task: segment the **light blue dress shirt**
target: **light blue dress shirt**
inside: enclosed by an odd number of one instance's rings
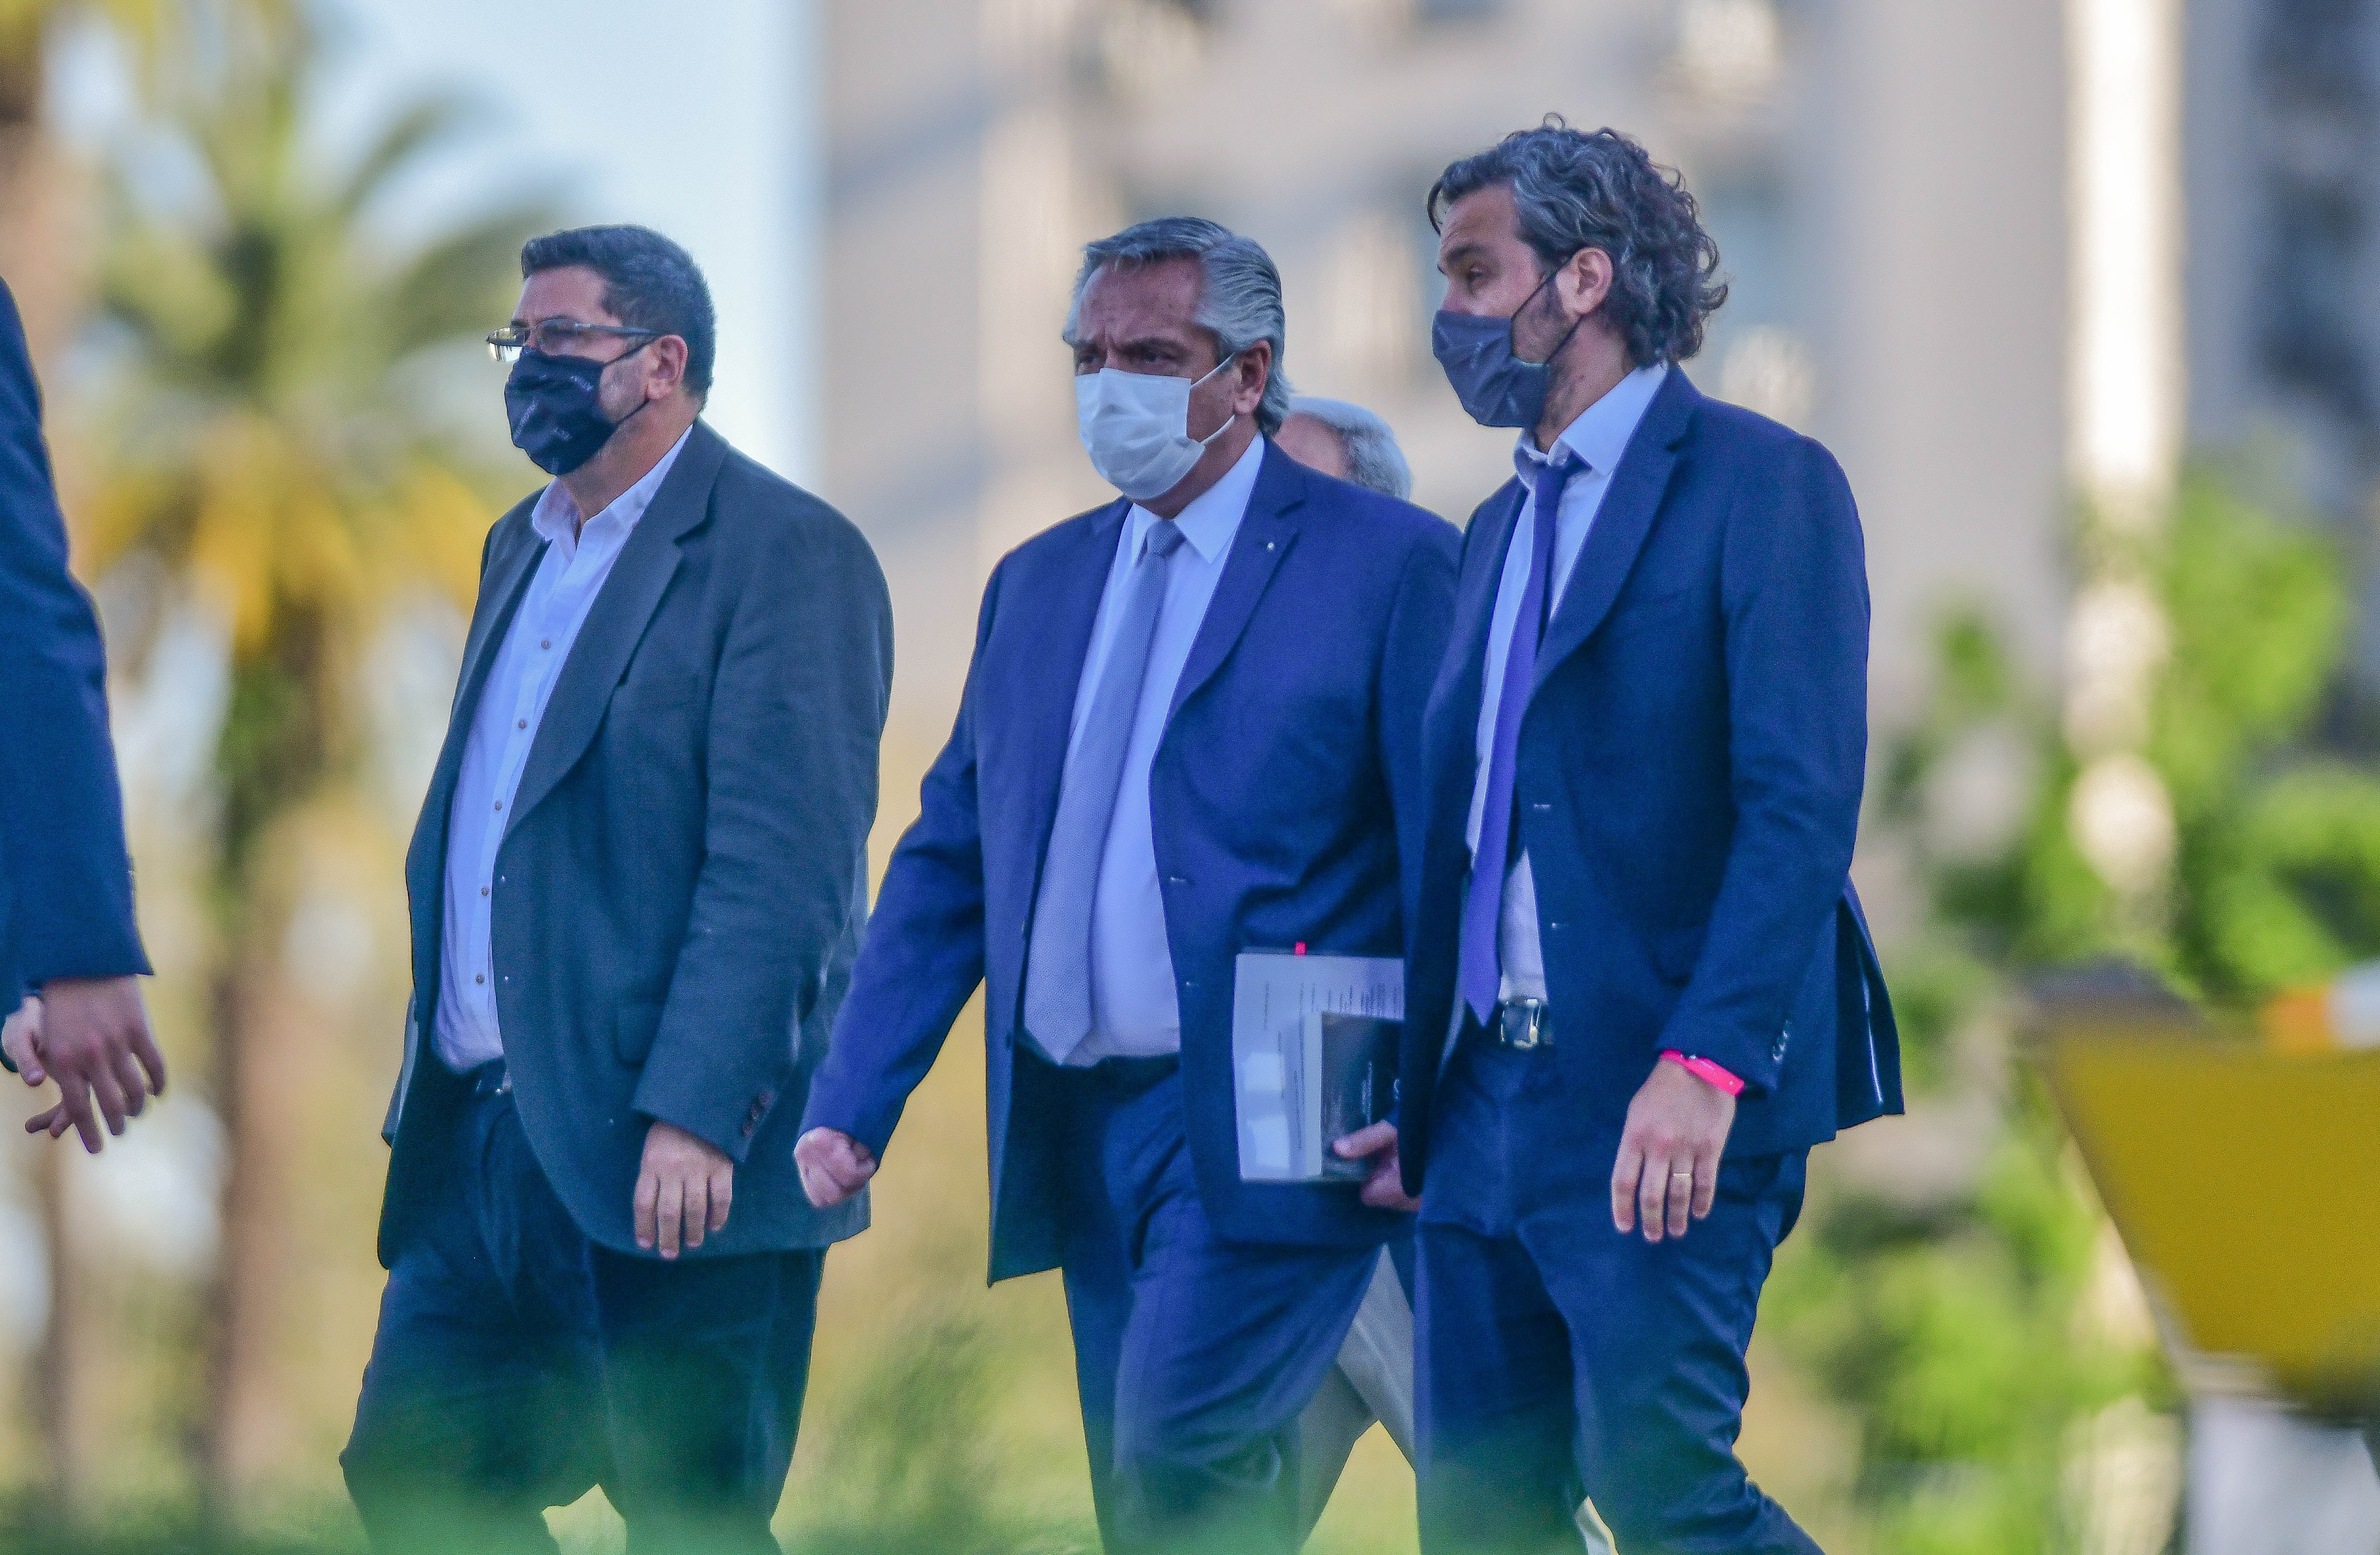
[[[1180,1010],[1153,842],[1149,775],[1178,683],[1244,518],[1268,443],[1259,436],[1220,479],[1173,518],[1185,541],[1169,561],[1166,590],[1153,637],[1094,895],[1091,942],[1092,1032],[1068,1058],[1070,1065],[1087,1065],[1108,1056],[1156,1056],[1180,1051]],[[1151,526],[1166,521],[1135,503],[1123,523],[1077,688],[1068,752],[1080,737],[1130,587],[1130,576]]]
[[[1534,504],[1529,499],[1539,471],[1564,449],[1585,467],[1564,488],[1558,515],[1550,593],[1554,612],[1582,553],[1621,456],[1669,370],[1667,363],[1656,363],[1633,371],[1565,428],[1549,453],[1539,453],[1526,430],[1518,438],[1514,458],[1523,489],[1521,513],[1506,553],[1487,644],[1485,689],[1476,731],[1477,771],[1468,820],[1467,841],[1475,856],[1479,844],[1489,763],[1506,663],[1534,551]],[[1507,873],[1500,917],[1499,940],[1502,999],[1548,998],[1532,867],[1524,850]]]
[[[491,911],[496,857],[512,813],[514,797],[560,670],[618,557],[687,440],[683,434],[645,476],[582,526],[574,502],[559,480],[548,485],[531,513],[531,528],[549,542],[482,686],[463,755],[447,824],[441,978],[433,1037],[438,1056],[458,1073],[504,1057],[492,962]]]

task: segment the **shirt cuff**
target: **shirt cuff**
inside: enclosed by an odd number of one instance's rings
[[[1660,1059],[1676,1063],[1699,1079],[1724,1092],[1731,1098],[1740,1097],[1744,1088],[1744,1082],[1721,1066],[1707,1059],[1688,1055],[1677,1051],[1664,1051],[1658,1055]]]

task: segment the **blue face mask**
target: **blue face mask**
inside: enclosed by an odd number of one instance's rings
[[[1551,272],[1510,317],[1467,315],[1441,310],[1433,322],[1433,351],[1464,409],[1480,424],[1490,427],[1529,428],[1538,421],[1550,388],[1550,366],[1584,318],[1574,322],[1543,362],[1527,362],[1517,357],[1512,339],[1515,322],[1554,279]]]
[[[538,467],[553,476],[566,475],[589,462],[620,426],[652,402],[648,399],[619,422],[613,422],[600,407],[600,387],[603,372],[613,362],[572,356],[554,356],[527,348],[514,364],[504,392],[513,441]],[[644,347],[641,344],[613,360],[624,360]]]

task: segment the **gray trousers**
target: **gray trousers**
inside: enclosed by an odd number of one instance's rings
[[[1382,1425],[1410,1464],[1415,1460],[1414,1427],[1415,1351],[1414,1317],[1390,1256],[1384,1250],[1370,1285],[1334,1366],[1299,1419],[1300,1541],[1311,1536],[1357,1442],[1375,1422]],[[1590,1504],[1581,1503],[1578,1519],[1584,1555],[1613,1555],[1612,1539]],[[2374,1454],[2380,1459],[2380,1427],[2374,1427]]]
[[[1414,1459],[1414,1317],[1390,1255],[1384,1250],[1335,1365],[1299,1419],[1300,1541],[1313,1531],[1357,1441],[1376,1421],[1384,1427],[1410,1464]]]

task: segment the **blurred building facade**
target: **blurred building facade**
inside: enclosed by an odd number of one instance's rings
[[[1416,469],[1416,499],[1458,522],[1509,473],[1511,438],[1464,419],[1429,356],[1428,324],[1441,289],[1422,199],[1446,162],[1556,111],[1581,127],[1619,126],[1682,169],[1702,200],[1733,290],[1691,373],[1704,389],[1764,410],[1824,440],[1846,464],[1865,518],[1876,612],[1873,671],[1879,719],[1908,710],[1925,685],[1930,626],[1949,601],[1982,602],[2046,673],[2058,634],[2067,465],[2065,79],[2058,0],[832,0],[828,11],[827,490],[876,540],[894,583],[903,653],[893,737],[929,751],[953,712],[982,577],[1002,553],[1040,528],[1107,498],[1077,446],[1061,327],[1081,243],[1137,218],[1173,212],[1209,215],[1264,242],[1283,269],[1290,328],[1283,367],[1298,388],[1371,405],[1396,426]]]
[[[2359,664],[2366,688],[2380,684],[2380,638],[2372,631],[2380,582],[2373,541],[2371,498],[2380,469],[2380,7],[2371,0],[2190,0],[2183,140],[2190,361],[2188,432],[2195,444],[2242,452],[2273,471],[2355,549],[2364,575]]]

